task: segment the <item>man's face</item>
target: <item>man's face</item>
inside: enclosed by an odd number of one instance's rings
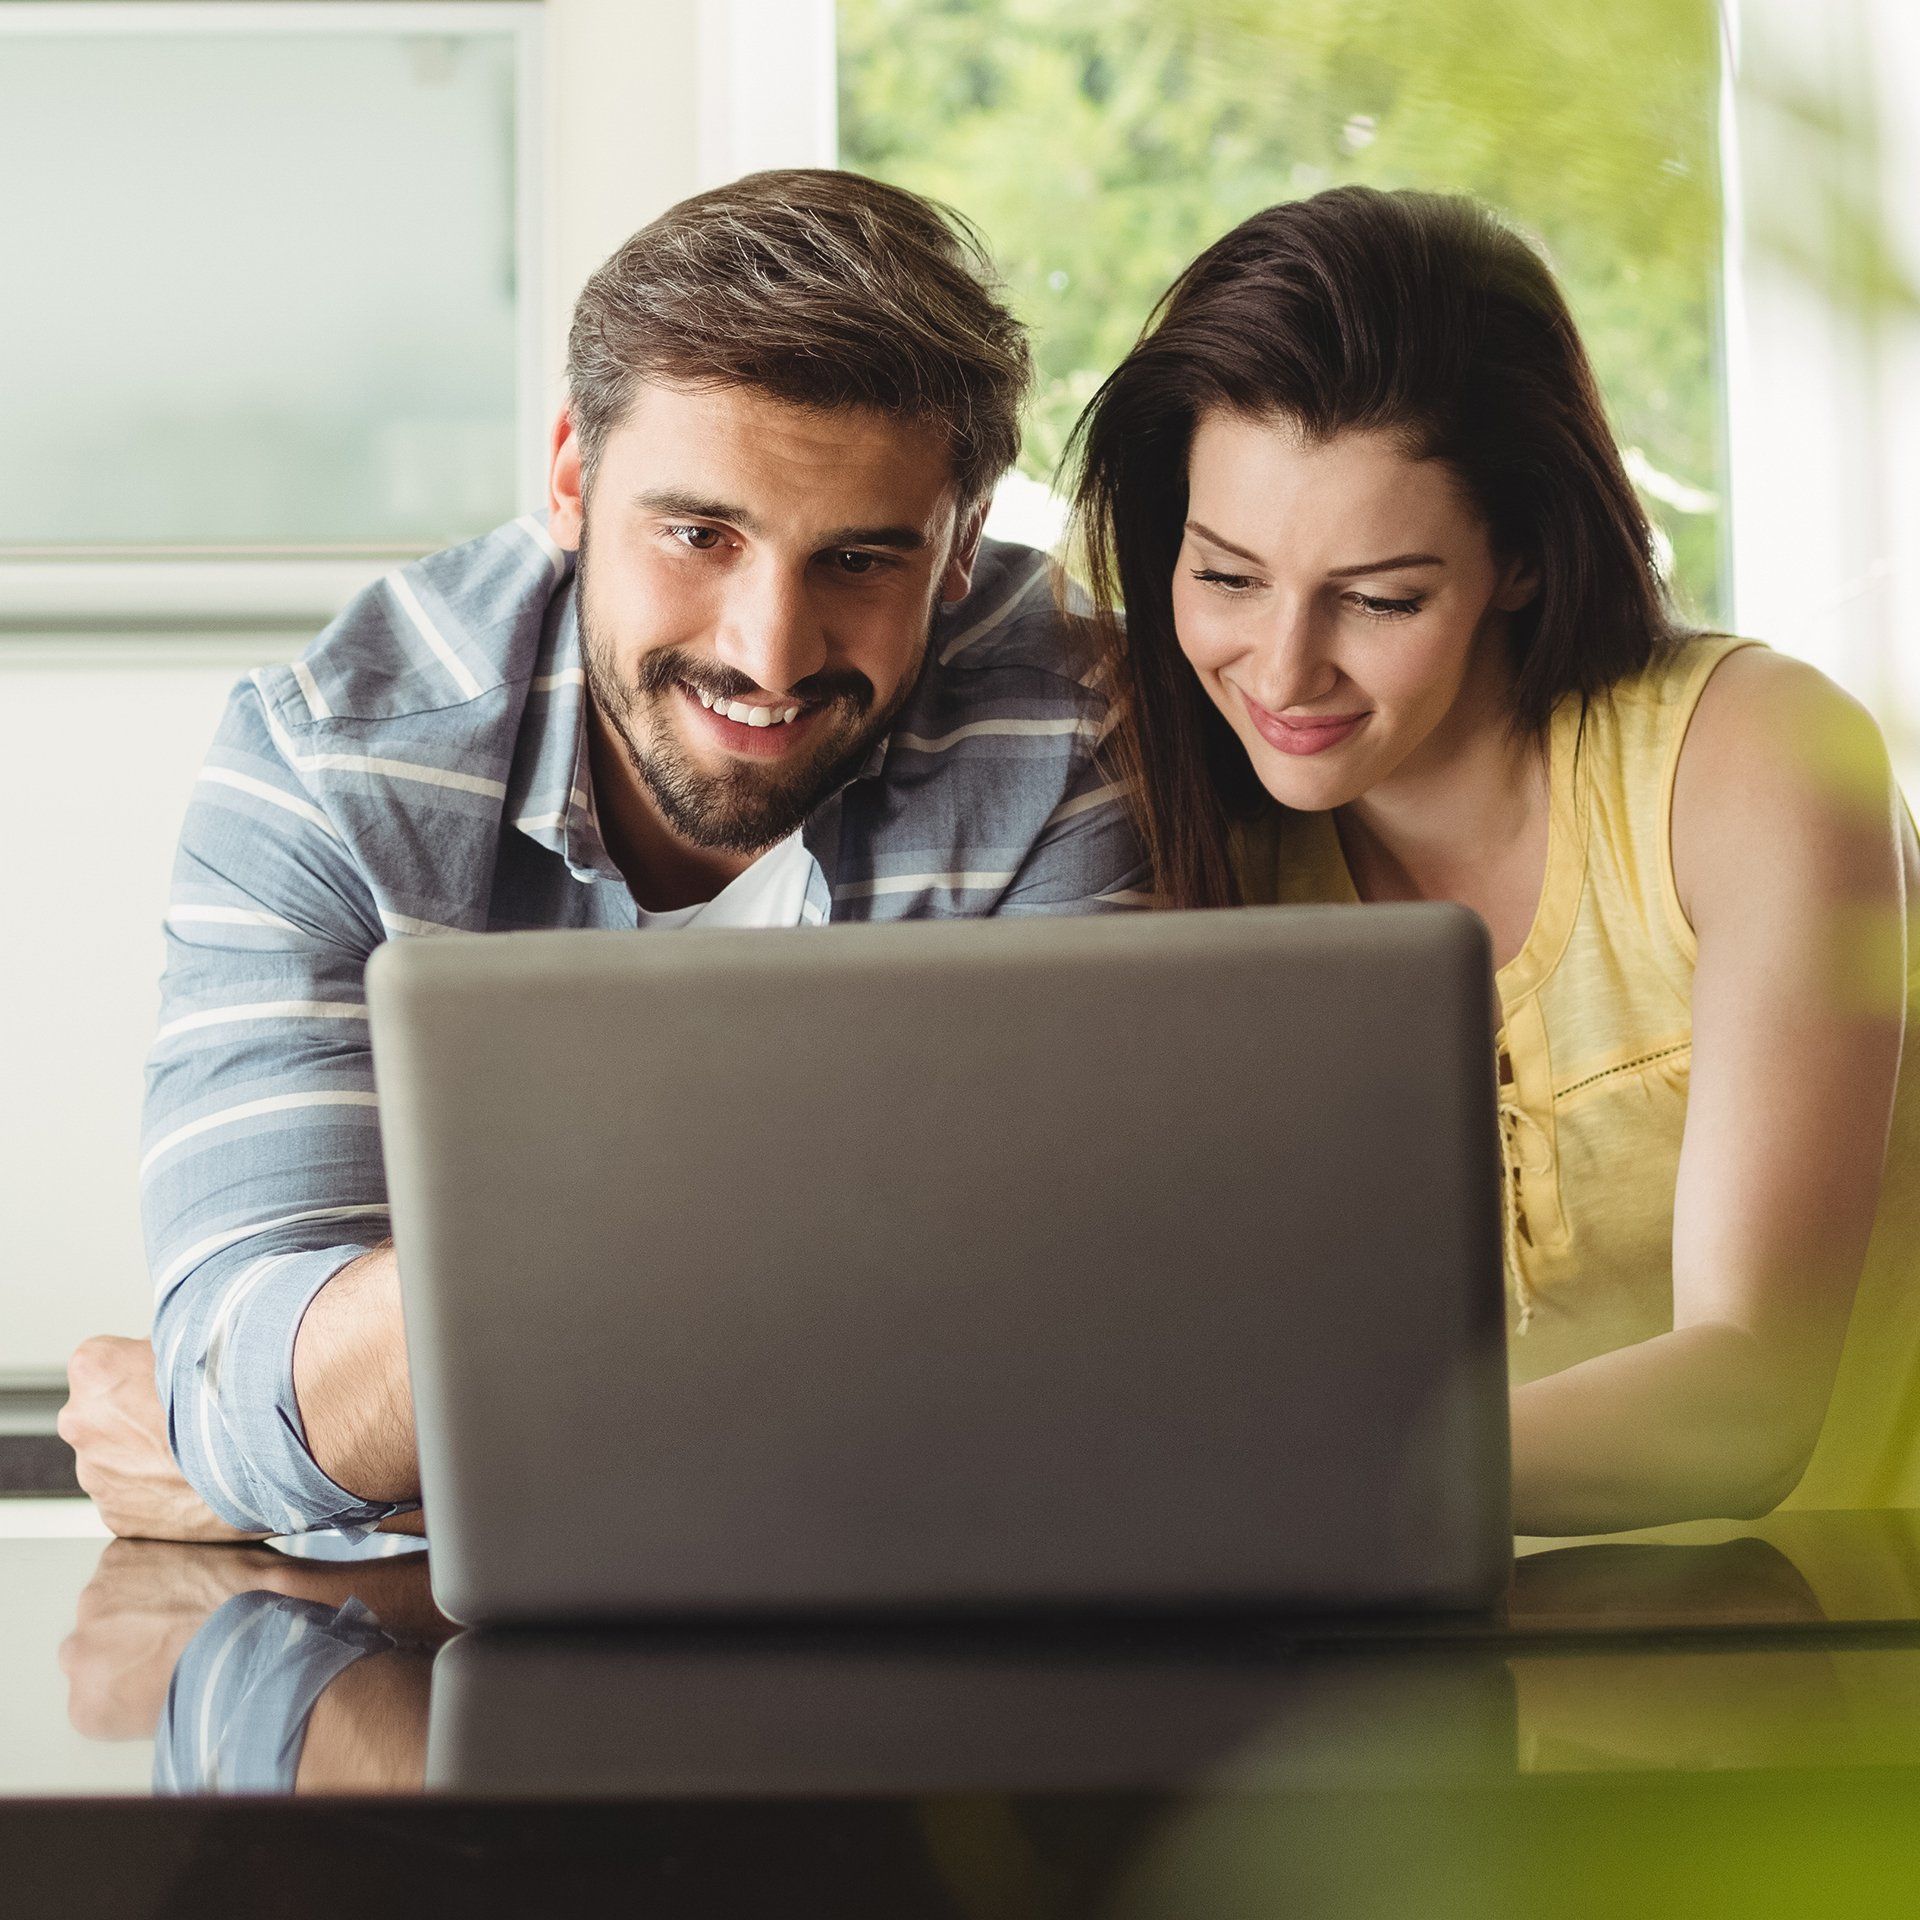
[[[910,693],[923,661],[935,602],[965,596],[981,517],[961,525],[948,448],[937,431],[864,409],[821,412],[736,386],[698,392],[640,382],[627,417],[607,435],[588,498],[581,497],[578,450],[564,415],[556,430],[551,499],[554,537],[580,552],[579,613],[589,690],[603,722],[617,735],[640,785],[669,829],[692,847],[732,853],[754,853],[783,839],[860,765]]]

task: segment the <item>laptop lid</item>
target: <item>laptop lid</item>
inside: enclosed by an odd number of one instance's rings
[[[1510,1568],[1504,1330],[1487,935],[1474,915],[1441,905],[676,934],[525,934],[392,941],[374,956],[367,983],[439,1604],[469,1623],[716,1611],[1071,1604],[1475,1606],[1497,1596]]]

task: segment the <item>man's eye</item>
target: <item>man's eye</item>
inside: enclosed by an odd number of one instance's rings
[[[708,551],[720,541],[720,534],[716,528],[696,525],[673,525],[665,529],[667,536],[696,551]]]
[[[877,555],[860,550],[837,550],[831,556],[837,567],[843,572],[850,575],[865,575],[879,568],[882,563]]]

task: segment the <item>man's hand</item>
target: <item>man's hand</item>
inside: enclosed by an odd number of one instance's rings
[[[424,1555],[410,1554],[363,1562],[308,1561],[289,1557],[270,1547],[190,1546],[168,1542],[115,1540],[107,1543],[77,1606],[74,1628],[60,1648],[59,1661],[69,1683],[69,1717],[74,1729],[88,1739],[108,1741],[152,1738],[176,1664],[188,1643],[221,1605],[241,1593],[271,1593],[337,1610],[352,1598],[366,1606],[395,1643],[414,1651],[431,1650],[458,1631],[432,1604]]]
[[[70,1396],[57,1419],[57,1432],[75,1452],[81,1488],[92,1498],[105,1524],[119,1536],[199,1542],[234,1541],[268,1537],[240,1532],[215,1514],[184,1479],[170,1452],[155,1379],[155,1359],[150,1341],[98,1335],[81,1343],[68,1362]]]
[[[69,1684],[69,1718],[76,1731],[92,1741],[151,1739],[159,1720],[171,1677],[181,1653],[210,1616],[235,1593],[275,1588],[289,1562],[272,1548],[236,1551],[158,1542],[109,1541],[79,1601],[73,1629],[61,1647],[58,1659]]]

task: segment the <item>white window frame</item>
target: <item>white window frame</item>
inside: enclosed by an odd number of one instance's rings
[[[705,0],[699,11],[699,55],[701,86],[699,174],[704,187],[767,168],[836,166],[838,146],[836,0]]]
[[[1882,724],[1910,794],[1920,771],[1920,605],[1904,587],[1920,565],[1920,324],[1911,313],[1865,310],[1847,295],[1843,263],[1834,260],[1822,188],[1840,182],[1881,229],[1910,279],[1920,276],[1920,204],[1900,185],[1920,178],[1920,138],[1908,106],[1920,81],[1920,23],[1907,0],[1723,0],[1726,86],[1722,113],[1726,227],[1726,394],[1734,619],[1737,629],[1810,661],[1862,701]],[[1862,126],[1857,148],[1809,132],[1823,115],[1842,130]],[[1875,154],[1865,127],[1876,123],[1880,151]]]
[[[11,36],[373,33],[387,35],[500,35],[514,42],[516,65],[515,225],[518,310],[516,325],[515,476],[522,509],[544,500],[549,365],[553,354],[546,196],[548,91],[545,78],[546,8],[534,0],[16,0],[0,7],[0,47]],[[354,591],[424,548],[359,545],[225,546],[28,546],[0,543],[0,631],[46,636],[107,630],[308,627],[329,617]]]

